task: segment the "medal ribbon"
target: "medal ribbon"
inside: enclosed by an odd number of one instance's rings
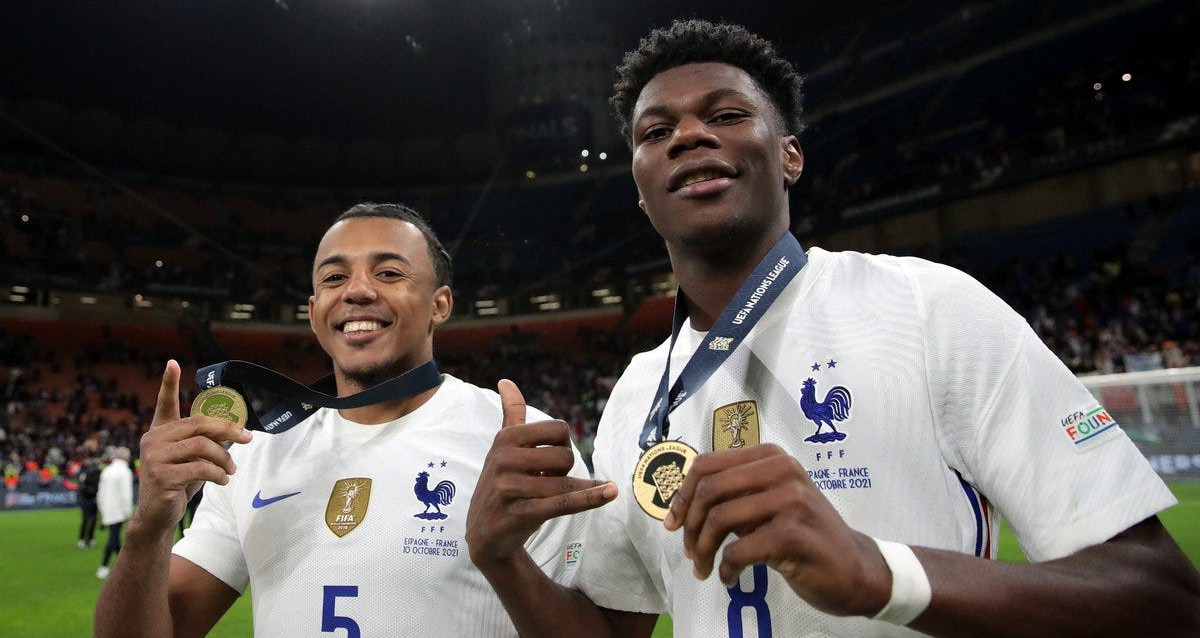
[[[224,385],[240,391],[240,386],[244,385],[281,394],[285,398],[260,419],[248,402],[249,420],[248,429],[277,433],[284,432],[305,420],[320,407],[340,409],[351,409],[414,396],[439,385],[443,380],[433,359],[403,374],[348,397],[336,397],[336,386],[333,375],[326,376],[310,386],[306,386],[282,374],[246,361],[233,360],[207,366],[196,371],[196,382],[203,389]]]
[[[686,304],[682,303],[680,292],[676,297],[670,344],[664,369],[653,405],[648,415],[639,440],[640,447],[645,450],[666,439],[669,432],[669,414],[689,396],[695,393],[724,362],[740,344],[786,286],[805,265],[807,258],[798,241],[790,232],[786,232],[758,264],[717,319],[708,333],[710,339],[706,347],[701,347],[693,354],[668,392],[671,353],[687,315]]]

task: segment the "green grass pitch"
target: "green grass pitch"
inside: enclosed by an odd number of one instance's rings
[[[102,556],[103,533],[97,535],[98,547],[82,551],[75,547],[79,518],[77,509],[0,512],[0,614],[0,635],[9,638],[78,638],[92,635],[92,611],[101,582],[93,576]],[[1181,503],[1160,515],[1163,522],[1193,563],[1200,567],[1200,483],[1175,483],[1170,486]],[[215,638],[244,638],[252,635],[249,597],[242,597],[209,635]],[[1020,561],[1024,559],[1010,531],[1002,529],[1000,560]],[[670,620],[663,618],[655,632],[654,636],[671,637]]]

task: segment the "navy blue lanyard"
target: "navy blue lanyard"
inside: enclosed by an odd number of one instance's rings
[[[233,360],[204,367],[196,372],[196,382],[203,389],[223,385],[240,389],[241,384],[282,395],[286,398],[260,418],[248,404],[250,429],[276,433],[281,433],[302,422],[320,407],[340,409],[351,409],[414,396],[439,385],[443,380],[433,359],[396,377],[353,395],[345,397],[336,397],[336,386],[333,375],[326,376],[311,386],[306,386],[277,372],[245,361]]]
[[[750,331],[787,285],[804,266],[807,258],[800,244],[790,232],[786,232],[762,259],[709,330],[707,347],[701,347],[693,354],[668,392],[671,353],[687,316],[686,305],[677,292],[670,343],[661,380],[639,440],[642,449],[648,449],[657,443],[665,440],[669,432],[669,414],[689,396],[697,391],[743,341]]]

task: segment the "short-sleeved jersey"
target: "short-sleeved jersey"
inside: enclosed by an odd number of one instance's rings
[[[918,259],[813,250],[807,263],[741,344],[731,344],[725,335],[698,332],[685,325],[670,357],[674,377],[697,348],[736,348],[709,380],[670,414],[668,439],[680,439],[702,452],[772,442],[793,456],[852,528],[877,538],[993,558],[1000,513],[1010,522],[1025,553],[1034,561],[1057,558],[1105,540],[1174,503],[1172,495],[1120,428],[1014,311],[977,282],[957,270]],[[905,636],[916,632],[865,618],[837,618],[818,612],[797,597],[780,574],[761,565],[743,571],[739,585],[728,592],[715,576],[699,582],[682,550],[682,533],[667,533],[660,522],[645,514],[631,495],[639,437],[663,370],[670,342],[635,357],[616,385],[600,422],[593,458],[596,476],[622,486],[618,500],[593,512],[587,553],[575,583],[600,606],[619,610],[671,614],[677,635],[704,638],[735,636]]]
[[[226,486],[207,484],[193,524],[172,550],[241,592],[251,585],[255,635],[283,637],[324,635],[324,631],[355,624],[363,636],[514,636],[518,635],[490,585],[470,561],[465,540],[465,516],[486,455],[503,419],[498,395],[447,375],[432,399],[410,414],[383,425],[361,425],[343,419],[336,410],[320,409],[307,421],[281,434],[256,433],[252,442],[230,449],[238,469]],[[548,522],[525,545],[534,559],[555,581],[569,585],[582,549],[583,517],[559,517]],[[588,472],[577,452],[573,475],[587,478]],[[529,421],[550,418],[530,407]]]

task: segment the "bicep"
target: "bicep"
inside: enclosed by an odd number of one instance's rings
[[[172,555],[171,559],[168,584],[168,592],[171,615],[175,638],[204,637],[233,604],[239,596],[238,592],[209,572],[179,555]]]

